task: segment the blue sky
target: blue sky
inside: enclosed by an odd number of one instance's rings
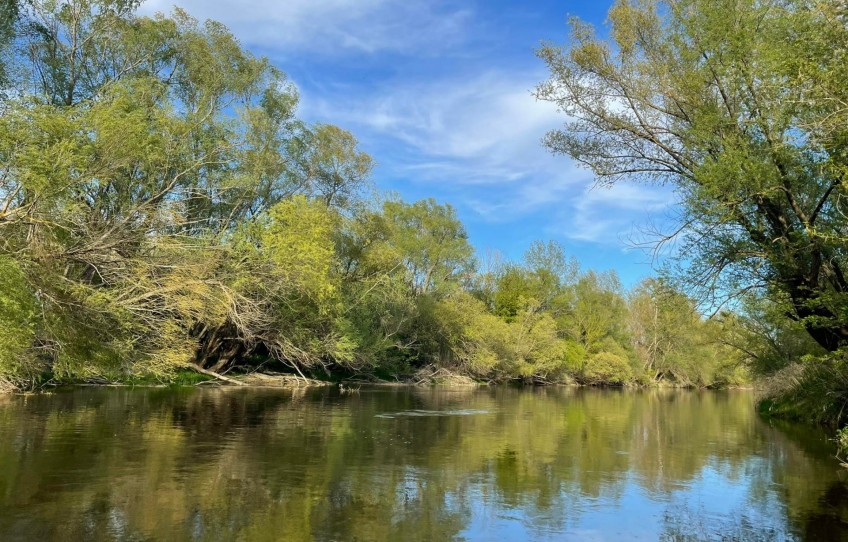
[[[175,3],[200,19],[211,18],[225,23],[249,50],[267,56],[290,76],[301,94],[300,116],[306,120],[333,123],[351,131],[378,164],[373,178],[379,189],[395,191],[408,201],[429,197],[454,205],[479,253],[496,248],[508,259],[518,259],[533,239],[557,240],[588,269],[617,269],[626,287],[652,273],[649,255],[631,248],[630,240],[649,224],[665,222],[674,198],[667,190],[638,184],[625,184],[610,188],[593,188],[591,173],[563,157],[551,156],[539,143],[545,132],[560,125],[564,119],[551,104],[537,102],[530,93],[546,76],[545,66],[533,53],[544,39],[563,43],[567,35],[566,17],[573,14],[602,27],[611,1],[427,0],[179,0]],[[171,11],[172,0],[148,0],[141,12]]]

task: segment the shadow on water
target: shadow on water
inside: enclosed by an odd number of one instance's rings
[[[335,389],[285,390],[82,389],[40,396],[13,397],[0,402],[0,540],[500,540],[507,539],[570,540],[827,540],[847,537],[848,486],[825,434],[814,427],[764,421],[755,415],[752,395],[744,392],[701,392],[494,388],[476,389],[365,388],[356,394],[340,395]]]

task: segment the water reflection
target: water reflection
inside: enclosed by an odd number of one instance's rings
[[[765,423],[754,414],[752,394],[741,392],[631,392],[590,390],[493,388],[477,390],[365,389],[342,397],[334,390],[79,390],[44,396],[15,397],[0,403],[0,540],[563,540],[703,540],[825,540],[848,536],[848,484],[822,431],[806,426]]]

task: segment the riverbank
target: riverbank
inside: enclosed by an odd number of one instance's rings
[[[255,371],[244,373],[216,374],[209,371],[199,371],[194,368],[178,371],[168,376],[131,377],[124,379],[91,378],[82,380],[60,379],[47,375],[23,389],[7,381],[0,381],[0,393],[36,392],[68,387],[139,387],[143,388],[194,387],[229,387],[293,389],[338,386],[342,391],[353,392],[363,386],[414,387],[476,387],[496,385],[521,385],[535,387],[564,387],[617,388],[635,390],[660,389],[716,389],[755,390],[753,385],[739,385],[716,387],[700,387],[663,381],[644,383],[629,382],[625,384],[581,383],[573,379],[562,381],[521,381],[513,379],[495,380],[480,379],[443,367],[428,365],[413,372],[399,375],[391,374],[359,373],[343,375],[330,373],[319,376],[273,371]]]

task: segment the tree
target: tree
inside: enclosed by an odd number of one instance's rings
[[[704,318],[698,311],[695,301],[674,287],[667,279],[648,278],[641,283],[631,292],[628,301],[630,338],[645,378],[654,381],[663,380],[686,386],[705,386],[734,383],[739,380],[738,369],[740,362],[739,351],[731,348],[733,335],[746,333],[724,317]]]
[[[800,362],[811,356],[820,359],[827,354],[806,332],[802,324],[786,317],[788,300],[747,295],[742,298],[735,312],[726,311],[716,318],[724,331],[719,337],[722,343],[744,356],[752,370],[761,375],[768,375]]]
[[[631,367],[627,359],[619,355],[608,352],[600,352],[590,356],[586,364],[586,367],[582,374],[583,381],[592,384],[604,384],[621,385],[630,382],[633,376]]]
[[[556,312],[557,298],[562,297],[564,288],[572,285],[576,282],[579,270],[579,263],[573,258],[566,258],[564,249],[559,243],[552,241],[544,242],[535,240],[524,254],[524,261],[532,276],[532,288],[534,292],[533,296],[539,303],[540,308]]]
[[[5,52],[8,48],[14,37],[16,32],[16,25],[19,14],[19,9],[18,0],[0,0],[0,93],[3,93],[8,83],[8,77],[6,65],[9,60]]]
[[[529,304],[536,304],[533,294],[530,275],[524,267],[513,264],[507,264],[497,278],[494,296],[494,313],[508,322],[514,322],[519,314],[525,311]]]
[[[608,342],[620,343],[624,335],[624,329],[626,306],[620,291],[621,286],[617,276],[613,273],[598,273],[591,271],[580,277],[574,286],[570,305],[560,318],[560,326],[569,338],[581,344],[589,353],[600,352]]]
[[[565,47],[546,45],[537,52],[549,67],[551,78],[536,89],[537,98],[555,103],[569,119],[564,128],[548,133],[545,143],[552,152],[567,155],[591,168],[600,184],[632,180],[673,184],[682,203],[681,254],[691,261],[691,284],[732,295],[751,289],[788,299],[789,312],[825,350],[834,351],[848,344],[848,282],[845,277],[847,224],[842,203],[848,188],[848,138],[845,46],[848,42],[847,5],[823,0],[619,0],[610,11],[610,40],[598,39],[589,25],[573,19],[571,43]]]
[[[255,352],[298,368],[326,363],[348,363],[353,361],[354,342],[339,329],[341,286],[336,264],[335,236],[340,218],[320,200],[310,200],[301,194],[278,203],[252,221],[243,223],[234,237],[230,267],[228,288],[244,301],[231,309],[225,319],[194,327],[202,345],[196,356],[197,363],[216,372],[231,367]]]
[[[144,18],[133,15],[138,2],[114,0],[33,1],[22,4],[21,23],[11,61],[16,93],[3,97],[3,114],[0,120],[0,256],[12,256],[26,271],[27,290],[39,293],[41,323],[29,345],[54,373],[74,377],[107,377],[143,371],[163,374],[190,363],[199,340],[191,333],[205,322],[223,320],[246,301],[224,279],[226,244],[238,223],[250,220],[292,191],[284,165],[297,97],[281,72],[244,50],[224,27],[212,21],[202,25],[179,10],[171,17]]]
[[[0,39],[13,44],[5,50],[11,91],[0,97],[0,387],[35,386],[43,379],[113,381],[144,375],[166,380],[184,367],[223,379],[228,371],[281,363],[300,373],[378,371],[399,374],[418,366],[436,364],[487,379],[553,383],[578,378],[594,384],[631,380],[626,306],[618,279],[612,273],[581,275],[557,243],[533,243],[520,264],[491,258],[483,273],[475,273],[474,251],[453,207],[429,199],[407,204],[393,199],[372,208],[361,199],[374,163],[350,133],[329,124],[308,125],[296,117],[297,94],[280,70],[245,50],[225,27],[213,21],[199,22],[180,10],[150,18],[136,16],[136,0],[29,0],[18,3],[17,21],[0,29]]]
[[[31,379],[37,376],[39,366],[32,362],[30,350],[36,333],[38,307],[36,296],[29,288],[23,271],[17,262],[6,256],[0,255],[0,390],[4,390],[4,384],[16,384],[21,380]]]
[[[463,225],[458,219],[452,206],[439,204],[433,198],[409,204],[398,201],[387,201],[383,207],[383,213],[389,229],[388,243],[396,251],[408,270],[411,282],[418,293],[425,294],[456,284],[473,269],[473,250],[467,239],[467,234]]]
[[[292,140],[293,155],[299,172],[303,179],[306,190],[323,200],[327,205],[347,208],[356,200],[366,184],[374,165],[371,157],[357,148],[358,142],[350,132],[329,124],[318,124],[311,129],[303,131],[300,136]]]

